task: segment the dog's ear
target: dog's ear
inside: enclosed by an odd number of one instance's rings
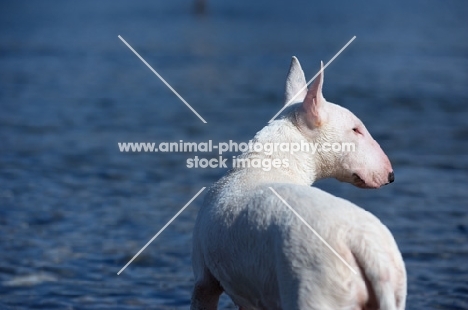
[[[324,115],[322,107],[325,102],[325,98],[323,97],[322,90],[324,75],[323,66],[323,62],[321,62],[321,70],[308,91],[303,103],[303,107],[307,114],[307,118],[309,123],[314,126],[320,126],[324,119]]]
[[[298,59],[293,55],[286,82],[285,93],[285,100],[284,105],[287,106],[296,103],[302,102],[306,96],[307,92],[307,88],[305,76]]]

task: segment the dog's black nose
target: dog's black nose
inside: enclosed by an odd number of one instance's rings
[[[393,171],[389,173],[388,178],[389,183],[395,182],[394,181],[395,178],[394,177],[394,172]]]

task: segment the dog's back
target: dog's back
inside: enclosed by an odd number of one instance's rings
[[[370,213],[345,200],[333,196],[319,189],[300,185],[275,183],[257,185],[236,176],[232,182],[227,176],[212,188],[198,217],[193,239],[203,242],[196,242],[193,251],[193,262],[197,281],[202,281],[208,272],[216,279],[227,294],[239,305],[246,309],[380,309],[369,277],[377,277],[380,281],[386,277],[394,298],[392,302],[396,307],[387,309],[403,309],[407,282],[402,281],[405,269],[393,238],[384,225]],[[272,192],[269,187],[273,188],[334,249],[357,271],[357,276],[327,248],[312,231],[307,228]],[[373,264],[370,275],[366,274],[366,264]],[[201,236],[211,236],[208,240]]]

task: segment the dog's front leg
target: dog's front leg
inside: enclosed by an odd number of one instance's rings
[[[203,280],[204,281],[199,281],[195,284],[192,295],[191,304],[191,310],[216,310],[218,304],[219,298],[223,290],[217,281]]]

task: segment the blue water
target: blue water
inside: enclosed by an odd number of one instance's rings
[[[366,2],[362,1],[209,1],[204,14],[196,13],[190,1],[159,1],[1,2],[0,14],[0,309],[188,309],[193,278],[190,259],[191,232],[202,197],[197,198],[119,277],[116,273],[201,188],[217,180],[227,169],[186,169],[185,160],[195,154],[119,153],[117,142],[134,142],[248,140],[281,108],[284,80],[292,54],[298,56],[309,79],[319,70],[319,60],[327,61],[355,34],[358,38],[326,69],[324,92],[327,99],[347,107],[360,117],[391,159],[397,181],[381,190],[363,190],[328,179],[315,185],[357,203],[380,218],[392,231],[405,258],[408,274],[408,309],[468,309],[468,43],[467,2],[459,1]],[[117,37],[123,36],[209,123],[204,125]],[[220,309],[234,309],[227,297],[222,297]]]

